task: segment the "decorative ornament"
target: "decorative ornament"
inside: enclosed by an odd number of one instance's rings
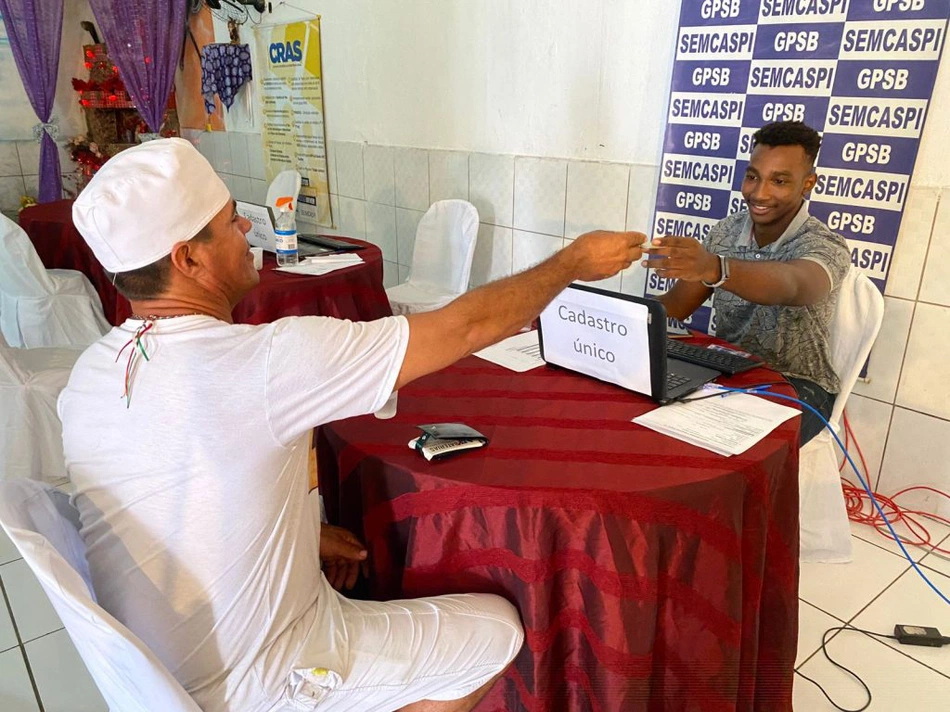
[[[214,95],[219,95],[225,107],[229,110],[238,92],[244,84],[252,79],[251,57],[248,45],[228,44],[208,44],[202,49],[201,56],[202,78],[202,92],[207,113],[212,114],[215,108]]]
[[[33,126],[32,130],[34,139],[37,143],[41,142],[44,133],[48,134],[54,141],[59,138],[60,133],[58,123],[58,121],[55,117],[47,123],[39,123]]]

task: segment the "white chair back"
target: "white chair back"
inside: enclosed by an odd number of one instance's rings
[[[803,562],[840,563],[850,561],[852,557],[851,533],[838,468],[840,453],[830,433],[825,429],[799,451],[800,543],[800,557]],[[840,389],[829,420],[840,433],[839,423],[847,401],[879,331],[883,317],[884,301],[879,291],[869,279],[852,267],[843,280],[830,330],[832,364],[839,377]]]
[[[19,384],[25,382],[25,376],[11,353],[11,348],[3,337],[2,331],[0,331],[0,390],[6,384]]]
[[[832,364],[839,377],[840,389],[835,401],[830,421],[837,426],[842,416],[847,400],[868,357],[879,332],[883,318],[884,300],[882,294],[869,278],[852,266],[841,285],[835,312],[830,331]]]
[[[98,340],[110,327],[104,316],[100,299],[87,278],[81,272],[70,270],[46,270],[29,238],[19,225],[0,214],[0,329],[9,345],[18,348],[81,346],[85,347]]]
[[[53,295],[54,286],[30,239],[19,225],[0,213],[0,292],[10,296],[38,298]]]
[[[150,712],[158,709],[173,712],[200,712],[200,708],[155,656],[137,637],[96,603],[82,539],[79,535],[79,515],[64,493],[32,480],[13,480],[0,483],[0,524],[40,582],[110,709],[116,712]]]
[[[458,296],[467,291],[477,237],[479,220],[476,208],[469,202],[462,200],[445,200],[434,203],[420,220],[417,229],[408,283],[424,288],[431,288]]]
[[[0,479],[33,478],[52,483],[61,482],[66,476],[62,437],[62,425],[57,412],[57,401],[60,393],[67,383],[72,369],[81,352],[79,348],[47,348],[25,349],[7,347],[0,336]]]

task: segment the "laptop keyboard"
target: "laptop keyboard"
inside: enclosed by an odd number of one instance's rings
[[[726,352],[685,343],[675,339],[667,339],[667,356],[680,360],[714,369],[724,373],[732,375],[763,365],[762,362]]]
[[[321,249],[325,252],[330,251],[354,251],[362,249],[362,246],[345,241],[322,235],[304,234],[298,234],[298,246],[302,243]]]
[[[325,248],[315,246],[305,242],[298,241],[298,254],[303,257],[315,256],[329,253],[332,251]]]
[[[667,390],[669,391],[682,386],[690,382],[690,378],[669,372],[667,372]]]

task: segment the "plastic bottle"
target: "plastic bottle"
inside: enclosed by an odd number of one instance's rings
[[[295,214],[291,197],[282,197],[277,199],[276,205],[280,211],[276,220],[275,230],[276,236],[276,249],[278,266],[289,266],[296,265],[298,261],[297,236],[295,221]]]

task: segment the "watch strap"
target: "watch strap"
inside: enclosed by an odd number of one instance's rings
[[[720,279],[714,283],[710,283],[703,281],[700,283],[709,288],[717,288],[723,285],[729,278],[729,271],[728,260],[725,256],[720,254],[721,255],[717,255],[720,263]]]

